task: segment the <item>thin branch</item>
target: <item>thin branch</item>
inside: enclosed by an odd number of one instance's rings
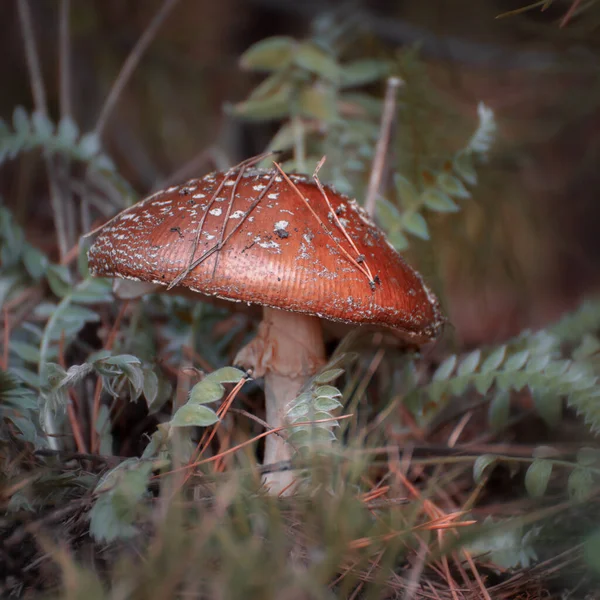
[[[222,247],[227,225],[230,218],[231,212],[234,204],[239,183],[246,170],[246,165],[243,165],[239,170],[236,178],[232,187],[229,204],[228,203],[227,211],[223,220],[223,226],[220,232],[218,244]],[[212,274],[212,279],[215,278],[219,257],[219,253],[217,253],[214,264]],[[226,179],[222,182],[224,183]]]
[[[333,208],[325,190],[318,176],[319,172],[326,160],[325,155],[317,165],[313,174],[313,178],[328,207],[333,219],[344,236],[356,253],[357,255],[357,262],[362,262],[368,275],[369,283],[374,282],[373,276],[365,258],[361,254],[357,247]]]
[[[27,64],[34,103],[37,111],[46,116],[48,116],[46,95],[36,45],[32,21],[30,8],[27,0],[18,0],[18,8],[20,24],[24,43]]]
[[[573,0],[571,5],[565,14],[560,23],[560,28],[566,27],[573,17],[577,11],[581,3],[581,0]]]
[[[35,107],[38,112],[47,117],[48,115],[46,96],[35,40],[30,8],[27,0],[18,0],[18,10],[21,30],[24,42],[26,58]],[[51,206],[59,245],[60,259],[62,260],[68,251],[70,246],[67,238],[63,206],[56,176],[50,157],[45,153],[44,158],[49,182]]]
[[[365,204],[365,209],[371,217],[375,214],[376,201],[379,190],[391,133],[392,126],[396,110],[396,99],[398,89],[403,82],[399,77],[390,77],[387,81],[387,87],[386,91],[379,135],[371,172]]]
[[[72,116],[70,58],[71,53],[69,27],[70,0],[61,0],[59,16],[59,77],[60,83],[59,94],[59,98],[61,118],[70,117]]]
[[[101,136],[111,113],[118,99],[140,61],[143,55],[155,37],[160,27],[179,0],[165,0],[157,13],[138,41],[125,61],[116,79],[102,108],[94,130],[98,136]]]

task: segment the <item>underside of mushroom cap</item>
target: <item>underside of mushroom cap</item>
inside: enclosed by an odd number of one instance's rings
[[[208,296],[262,305],[348,323],[377,325],[390,328],[411,343],[424,343],[435,338],[443,322],[436,299],[419,276],[388,243],[383,233],[356,202],[326,187],[323,192],[307,177],[292,175],[287,179],[273,170],[247,169],[222,173],[214,173],[156,193],[121,213],[99,230],[89,253],[90,270],[94,275],[116,277],[168,286],[174,284]]]

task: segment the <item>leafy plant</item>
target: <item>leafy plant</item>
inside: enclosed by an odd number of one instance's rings
[[[331,413],[343,406],[340,400],[342,392],[331,384],[344,373],[344,369],[336,367],[343,356],[332,361],[319,373],[309,380],[300,394],[290,405],[287,415],[287,420],[292,426],[289,430],[289,442],[297,449],[313,449],[323,442],[327,443],[336,440],[333,429],[339,425]]]
[[[477,176],[474,164],[477,158],[487,155],[494,138],[496,126],[492,110],[480,103],[478,107],[479,122],[478,127],[465,147],[455,154],[442,168],[435,171],[422,171],[416,183],[399,173],[394,174],[394,189],[395,203],[380,197],[377,210],[381,221],[386,227],[386,231],[394,246],[399,250],[407,249],[409,243],[406,233],[424,240],[429,240],[429,229],[423,212],[427,210],[437,213],[453,213],[459,211],[460,207],[457,201],[471,197],[467,185],[474,186],[477,182]]]
[[[459,359],[458,355],[450,355],[440,364],[429,383],[413,392],[410,401],[422,418],[427,416],[417,407],[424,407],[423,394],[438,405],[445,398],[462,395],[470,386],[481,395],[492,393],[489,416],[492,426],[497,429],[506,425],[509,413],[510,390],[528,389],[542,418],[552,427],[558,424],[562,411],[562,399],[566,398],[568,403],[579,412],[595,432],[600,426],[600,406],[596,400],[600,395],[596,372],[589,358],[600,348],[585,337],[569,358],[561,355],[560,338],[550,333],[554,327],[533,334],[525,332],[507,344],[484,351],[478,349]]]
[[[24,108],[19,106],[14,109],[12,121],[12,131],[4,121],[0,120],[0,164],[6,160],[15,158],[19,153],[37,148],[49,153],[58,153],[68,156],[72,159],[88,163],[92,167],[99,170],[114,172],[115,168],[114,164],[106,155],[101,152],[101,146],[97,134],[92,132],[82,136],[76,123],[69,117],[65,117],[55,126],[46,115],[36,111],[30,116]]]
[[[321,176],[345,193],[354,193],[358,175],[364,177],[369,168],[378,134],[381,101],[370,95],[353,89],[381,81],[391,72],[392,64],[390,60],[378,59],[341,61],[335,42],[322,39],[310,39],[301,42],[285,37],[274,37],[258,42],[245,52],[239,60],[242,68],[269,73],[268,77],[252,92],[248,99],[234,106],[233,113],[246,119],[283,120],[282,125],[268,146],[268,150],[293,151],[293,159],[281,164],[285,169],[311,173],[324,154],[327,158]]]

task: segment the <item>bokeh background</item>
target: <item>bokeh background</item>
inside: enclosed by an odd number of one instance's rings
[[[242,100],[262,77],[239,69],[238,56],[251,44],[270,35],[308,36],[316,20],[327,18],[333,24],[349,20],[375,48],[397,49],[418,46],[423,70],[430,79],[439,111],[431,125],[451,148],[460,148],[476,125],[476,106],[481,100],[495,111],[499,131],[487,164],[479,169],[480,182],[460,213],[435,218],[431,245],[412,244],[410,258],[441,291],[455,341],[462,348],[501,341],[527,327],[541,327],[596,291],[599,283],[600,97],[600,4],[586,2],[564,23],[573,1],[555,0],[544,10],[538,8],[501,18],[497,16],[525,5],[527,0],[459,0],[332,2],[301,0],[178,0],[127,85],[105,127],[102,140],[121,173],[141,195],[185,172],[184,177],[231,165],[263,150],[276,129],[272,123],[248,123],[224,113],[223,104]],[[93,128],[107,94],[122,65],[163,1],[75,0],[71,3],[72,85],[72,114],[83,131]],[[25,230],[30,241],[52,256],[57,254],[43,161],[35,151],[3,165],[0,171],[0,194]],[[0,9],[0,117],[8,121],[16,105],[34,109],[15,1],[3,0]],[[58,28],[60,3],[49,0],[30,1],[51,117],[59,120]]]

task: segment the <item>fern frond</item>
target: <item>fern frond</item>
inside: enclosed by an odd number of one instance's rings
[[[484,155],[488,152],[495,138],[496,130],[496,124],[493,111],[482,102],[478,103],[478,113],[479,123],[478,127],[465,148],[463,152],[469,152]]]
[[[411,394],[413,406],[427,406],[424,402],[413,404],[421,394],[432,400],[438,410],[441,403],[453,396],[462,394],[471,387],[484,396],[494,387],[496,396],[507,401],[506,391],[528,388],[531,392],[541,416],[550,422],[560,415],[560,398],[566,398],[569,404],[581,415],[592,431],[600,431],[600,384],[592,366],[588,361],[561,357],[559,350],[559,339],[545,331],[534,334],[526,332],[508,344],[483,353],[479,349],[461,358],[455,355],[450,356],[438,367],[430,383]],[[421,407],[419,416],[426,421],[428,416]]]
[[[342,395],[341,391],[330,384],[343,373],[344,369],[336,367],[345,356],[339,355],[305,385],[304,390],[296,399],[291,402],[286,416],[289,423],[293,425],[298,424],[289,430],[289,440],[297,448],[310,448],[322,442],[330,442],[336,440],[333,428],[340,426],[331,413],[342,406],[340,399]],[[316,421],[313,425],[305,423]]]
[[[550,333],[558,338],[563,342],[572,343],[581,339],[588,333],[600,331],[600,299],[590,299],[585,301],[574,311],[567,314],[560,319],[556,324],[549,328]]]

